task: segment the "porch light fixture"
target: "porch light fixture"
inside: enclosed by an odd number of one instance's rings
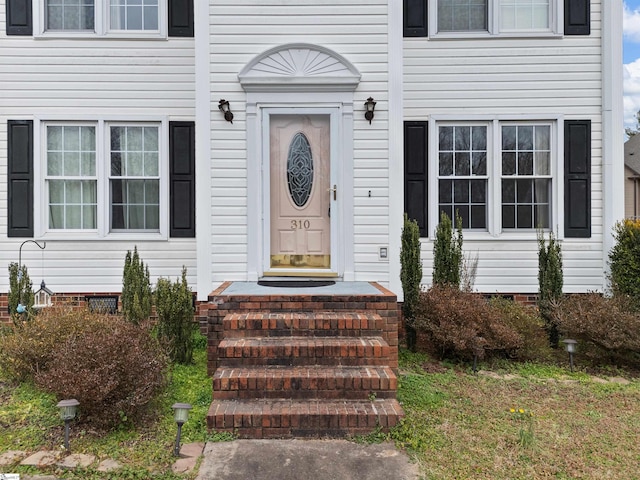
[[[565,350],[569,353],[570,361],[570,367],[572,373],[574,369],[573,356],[576,350],[577,345],[577,341],[572,339],[565,339],[562,341],[565,345]]]
[[[231,123],[232,125],[234,116],[230,109],[230,105],[228,101],[224,99],[220,99],[219,102],[219,108],[221,112],[223,112],[225,120]]]
[[[175,403],[172,407],[174,410],[174,418],[177,424],[177,432],[174,450],[174,455],[179,456],[180,449],[181,429],[183,424],[187,422],[189,411],[193,407],[189,404],[185,403]]]
[[[80,403],[75,399],[70,399],[66,400],[63,400],[58,403],[57,406],[60,410],[60,414],[61,418],[65,423],[65,432],[64,445],[67,452],[70,452],[69,443],[69,425],[71,420],[75,418],[76,414],[77,407]]]
[[[366,109],[365,114],[365,119],[369,121],[370,125],[374,116],[374,112],[376,103],[372,97],[369,97],[365,103],[364,104]]]

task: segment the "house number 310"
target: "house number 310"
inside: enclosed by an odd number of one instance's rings
[[[291,220],[291,229],[295,230],[300,229],[309,229],[310,227],[310,221],[308,220]]]

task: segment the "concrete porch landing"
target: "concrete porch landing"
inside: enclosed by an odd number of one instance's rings
[[[330,436],[337,437],[371,432],[377,427],[387,429],[395,425],[404,414],[396,399],[398,356],[398,308],[396,295],[377,284],[365,282],[337,282],[333,285],[308,287],[266,286],[251,282],[230,282],[222,285],[209,296],[209,301],[199,306],[200,323],[205,324],[208,340],[208,373],[213,376],[213,400],[207,418],[209,429],[234,432],[244,438],[284,438]]]

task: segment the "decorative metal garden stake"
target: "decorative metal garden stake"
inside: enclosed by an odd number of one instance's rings
[[[576,350],[577,342],[576,340],[570,339],[564,339],[563,342],[565,345],[566,350],[569,354],[570,360],[570,369],[572,373],[574,369],[573,360],[573,355]]]
[[[189,411],[192,407],[190,404],[184,403],[175,403],[172,407],[174,410],[174,418],[177,424],[177,433],[175,445],[174,450],[174,455],[179,457],[180,447],[181,429],[183,424],[187,421],[188,417]]]
[[[69,425],[71,420],[75,418],[76,414],[77,407],[80,403],[75,399],[70,399],[66,400],[63,400],[58,403],[57,406],[60,410],[60,414],[61,418],[65,423],[65,433],[64,444],[66,452],[70,454],[69,439]]]

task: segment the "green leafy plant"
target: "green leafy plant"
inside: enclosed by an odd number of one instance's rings
[[[629,297],[633,308],[640,310],[640,220],[630,220],[628,219],[617,223],[614,227],[614,236],[616,243],[609,253],[610,277],[612,290],[615,295],[624,295]]]
[[[405,212],[401,241],[401,250],[400,255],[401,271],[400,275],[404,298],[402,308],[407,334],[407,345],[409,349],[414,350],[416,345],[416,331],[414,326],[415,316],[415,310],[419,301],[420,289],[420,285],[422,278],[422,266],[420,256],[420,249],[421,249],[419,228],[417,222],[409,219]]]
[[[518,435],[518,442],[522,447],[527,448],[532,447],[535,441],[534,426],[534,413],[521,408],[516,409],[511,407],[510,412],[519,426]]]
[[[558,328],[554,321],[553,310],[562,297],[563,289],[562,254],[560,244],[554,236],[552,232],[549,233],[549,239],[548,244],[545,240],[543,233],[538,231],[538,261],[539,267],[538,278],[539,286],[538,305],[541,314],[546,323],[550,343],[554,348],[558,348],[559,337]]]
[[[463,243],[462,228],[462,220],[456,213],[456,224],[455,231],[451,220],[446,213],[441,212],[440,221],[435,231],[435,236],[433,252],[434,253],[433,284],[440,286],[454,286],[459,288],[461,280],[463,263],[463,258],[462,247]]]
[[[34,293],[32,289],[32,283],[29,277],[26,265],[19,266],[16,262],[11,262],[8,267],[9,273],[9,283],[8,302],[9,310],[12,321],[16,324],[23,321],[31,319],[33,315]],[[25,311],[19,312],[18,310],[19,304]]]
[[[162,278],[158,279],[155,296],[156,300],[156,310],[158,317],[158,332],[159,338],[167,343],[172,361],[180,363],[191,363],[193,358],[194,342],[194,335],[198,328],[197,324],[194,319],[193,296],[186,279],[186,268],[183,267],[181,279],[173,283],[170,279]]]
[[[121,298],[122,306],[122,310],[125,318],[136,325],[150,317],[152,305],[152,292],[149,277],[149,272],[148,268],[140,258],[136,246],[133,253],[127,251],[124,268],[123,277],[123,285]]]

